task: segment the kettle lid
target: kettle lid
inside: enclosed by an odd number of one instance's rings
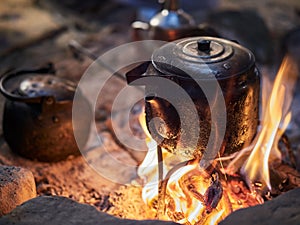
[[[221,79],[244,73],[250,69],[255,63],[255,59],[253,53],[249,50],[234,42],[220,38],[201,36],[200,37],[184,38],[167,44],[154,51],[152,58],[152,63],[155,68],[162,73],[168,75],[173,75],[181,77],[189,78],[190,75],[195,75],[200,79],[210,79],[214,78]]]

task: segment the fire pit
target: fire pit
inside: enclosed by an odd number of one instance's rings
[[[10,221],[21,223],[12,218],[32,218],[37,221],[38,216],[51,209],[42,208],[35,210],[46,202],[56,201],[59,206],[62,196],[69,198],[67,206],[76,203],[69,199],[94,206],[98,210],[117,217],[142,220],[155,219],[173,221],[183,224],[218,224],[237,214],[235,210],[257,205],[268,206],[283,201],[288,202],[292,195],[281,194],[300,186],[299,166],[299,133],[295,131],[298,125],[297,103],[292,103],[294,88],[299,96],[296,83],[297,67],[294,62],[298,54],[287,55],[277,48],[282,37],[298,23],[299,11],[292,7],[293,3],[262,2],[263,8],[257,3],[252,4],[259,11],[252,13],[243,10],[248,3],[228,0],[224,2],[214,1],[208,5],[218,10],[216,14],[208,8],[199,14],[197,10],[185,10],[194,17],[197,23],[207,17],[209,25],[214,25],[223,39],[211,37],[191,38],[164,45],[153,56],[153,60],[137,67],[123,68],[115,73],[124,78],[126,72],[131,84],[138,86],[146,84],[146,91],[140,92],[144,98],[131,108],[121,104],[118,111],[113,111],[115,97],[125,88],[137,89],[112,74],[109,67],[97,67],[95,71],[101,75],[86,82],[83,91],[84,96],[91,96],[93,88],[98,88],[104,74],[109,73],[111,77],[99,94],[95,108],[95,124],[99,137],[90,136],[82,156],[71,156],[59,162],[39,162],[27,159],[13,153],[0,135],[0,164],[27,168],[32,172],[36,183],[36,193],[41,196],[23,205],[10,214],[0,219],[0,224]],[[71,39],[75,39],[96,56],[101,55],[108,49],[130,41],[130,30],[134,17],[135,8],[112,3],[103,3],[103,7],[93,7],[93,0],[75,4],[77,8],[65,10],[72,2],[61,4],[57,1],[34,2],[22,0],[21,4],[14,9],[15,3],[5,3],[6,13],[0,15],[0,24],[22,24],[23,19],[30,19],[27,14],[19,16],[22,6],[45,17],[45,29],[41,29],[32,22],[34,29],[40,31],[26,37],[24,43],[17,38],[12,40],[17,45],[7,47],[0,64],[2,73],[14,68],[37,68],[50,61],[54,63],[58,79],[64,78],[77,83],[91,62],[87,57],[68,48]],[[199,75],[199,65],[201,70],[210,69],[220,85],[220,91],[215,91],[209,83],[210,74],[205,72],[206,80],[202,88],[210,89],[212,96],[207,97],[205,91],[200,91],[197,82],[191,75]],[[111,59],[115,63],[135,57],[142,58],[145,53],[142,49],[130,49],[125,57],[118,56]],[[227,111],[224,123],[214,123],[214,116],[223,116],[216,104],[219,96],[224,96],[224,105]],[[193,100],[187,101],[177,98],[181,92],[174,92],[165,83],[172,83]],[[114,131],[117,125],[131,144],[127,146]],[[130,130],[128,135],[123,117],[129,109]],[[130,136],[132,132],[145,140],[138,142]],[[151,83],[152,78],[163,78],[163,83]],[[275,54],[266,56],[269,45],[273,48]],[[19,36],[19,26],[15,26],[16,31],[9,34]],[[177,69],[174,65],[179,63],[189,66]],[[54,17],[53,11],[63,14],[61,18]],[[173,49],[174,44],[181,47],[182,52]],[[221,141],[210,144],[209,137]],[[219,131],[220,126],[224,128],[224,139]],[[247,46],[255,54],[256,62],[251,52],[242,46]],[[260,32],[265,21],[268,28]],[[293,45],[298,42],[287,36]],[[218,13],[229,6],[231,10]],[[288,52],[295,47],[285,46]],[[150,83],[145,82],[142,78],[150,78]],[[276,16],[268,14],[272,9]],[[15,142],[12,131],[11,143]],[[209,63],[202,67],[201,61]],[[265,35],[269,28],[271,35]],[[292,104],[293,114],[289,113]],[[42,197],[47,195],[60,197]],[[131,96],[123,95],[129,100]],[[191,108],[189,102],[196,106]],[[162,95],[170,97],[166,100]],[[182,112],[186,118],[181,118]],[[239,25],[232,25],[232,21]],[[272,77],[277,73],[276,79]],[[37,216],[32,216],[35,211]]]
[[[215,169],[212,162],[216,156],[229,155],[248,146],[256,133],[258,121],[259,76],[254,64],[254,57],[249,51],[234,43],[222,39],[207,37],[194,37],[180,40],[163,46],[152,54],[152,65],[144,64],[127,73],[127,79],[129,83],[146,84],[145,109],[147,127],[152,138],[158,143],[157,156],[150,152],[141,166],[138,174],[145,179],[147,183],[143,196],[149,205],[156,204],[152,207],[158,209],[158,218],[164,218],[165,213],[171,219],[183,223],[213,223],[208,221],[215,220],[215,224],[224,215],[228,214],[232,209],[227,192],[223,193],[223,189],[218,173],[211,174]],[[161,79],[157,80],[152,78],[158,77],[168,79],[174,82],[186,91],[192,100],[192,104],[180,92],[180,88],[173,88]],[[158,161],[158,171],[149,168],[149,162]],[[156,195],[157,190],[153,189],[153,183],[159,181],[157,200]],[[170,160],[172,154],[176,154],[180,162]],[[211,213],[218,205],[221,200],[217,215]],[[222,97],[226,99],[223,105],[219,102]],[[213,146],[208,140],[212,136]],[[210,93],[202,87],[209,87]],[[191,109],[196,105],[196,112]],[[228,112],[222,115],[221,110]],[[145,82],[137,80],[144,78]],[[170,161],[165,164],[164,159]],[[149,152],[154,150],[149,147]],[[219,90],[216,84],[220,85]],[[198,131],[198,127],[203,130]],[[199,116],[198,120],[195,114]],[[226,116],[227,120],[222,116]]]
[[[184,156],[180,152],[176,154],[176,149],[171,152],[163,141],[159,144],[156,142],[163,139],[153,139],[150,127],[147,123],[147,107],[145,111],[146,117],[142,112],[139,119],[142,127],[147,135],[148,152],[143,163],[139,166],[138,173],[141,179],[142,187],[129,187],[121,190],[111,197],[115,204],[108,212],[123,217],[127,214],[131,219],[135,212],[127,209],[123,211],[122,207],[126,205],[131,195],[141,194],[147,208],[143,213],[146,214],[145,218],[157,218],[174,221],[185,224],[217,224],[233,211],[238,209],[261,204],[283,192],[297,186],[292,177],[281,176],[280,171],[292,167],[281,163],[281,156],[284,150],[290,151],[285,138],[282,136],[289,119],[289,113],[291,94],[296,81],[297,67],[295,63],[290,57],[285,57],[278,72],[272,91],[268,98],[263,92],[262,118],[256,135],[252,142],[231,155],[217,154],[210,166],[204,169],[198,166],[200,159],[204,154],[200,155],[195,154],[193,159],[189,156],[187,161],[183,161]],[[278,114],[270,111],[274,106],[278,109]],[[127,78],[132,78],[132,71],[127,74]],[[293,156],[290,155],[289,163],[293,163]],[[145,76],[152,76],[147,71]],[[288,84],[291,89],[284,89]],[[165,118],[170,114],[161,116]],[[287,73],[291,76],[283,76]],[[155,138],[157,133],[153,133]],[[165,110],[161,112],[169,112]]]
[[[189,80],[183,68],[176,68],[182,62],[172,55],[180,56],[178,49],[186,50],[186,46],[194,46],[192,50],[201,56],[203,50],[205,55],[214,50],[209,41],[219,41],[221,39],[202,37],[180,40],[162,47],[152,54],[152,65],[147,62],[137,67],[127,73],[127,81],[131,84],[146,85],[145,114],[141,113],[139,118],[140,124],[147,136],[148,153],[143,163],[139,166],[138,173],[141,179],[142,187],[129,187],[121,190],[112,196],[113,205],[109,212],[119,216],[133,218],[135,214],[128,209],[122,211],[123,204],[128,204],[129,193],[141,194],[144,202],[147,206],[146,210],[142,210],[146,218],[157,218],[174,221],[185,224],[217,224],[233,211],[250,206],[261,204],[285,191],[298,186],[297,182],[290,176],[283,175],[282,171],[295,166],[293,154],[288,143],[288,139],[283,135],[288,123],[291,119],[290,108],[293,92],[297,79],[298,68],[294,59],[288,54],[283,60],[272,88],[268,91],[269,80],[264,79],[263,84],[260,125],[257,130],[258,90],[255,94],[255,82],[251,83],[251,78],[247,79],[251,88],[245,89],[247,84],[243,83],[243,90],[250,90],[252,102],[247,101],[247,107],[252,109],[250,114],[238,114],[247,117],[241,124],[254,125],[253,135],[245,139],[249,141],[247,145],[243,142],[240,148],[232,151],[225,150],[231,147],[230,141],[223,141],[223,151],[210,160],[211,165],[205,168],[201,168],[201,160],[210,149],[199,151],[201,144],[197,143],[192,151],[189,144],[184,145],[176,138],[186,131],[182,127],[191,128],[187,132],[191,140],[195,131],[192,124],[186,125],[178,119],[180,112],[173,104],[175,102],[185,106],[186,100],[181,101],[178,97],[170,98],[178,89],[173,89],[170,96],[166,94],[167,84],[151,80],[157,77],[162,77],[175,83],[184,88],[198,105],[198,115],[203,117],[207,104],[203,99],[203,93],[195,95],[197,88]],[[239,84],[220,76],[222,90],[227,90],[226,82]],[[192,59],[184,64],[192,72],[201,73],[204,69],[197,70],[197,66],[189,67]],[[229,126],[229,132],[236,132],[242,126]],[[227,119],[230,124],[234,115],[238,110],[231,112]],[[234,104],[227,99],[227,111]],[[234,93],[239,91],[238,85],[232,85]],[[225,138],[234,136],[238,139],[240,135],[225,134]],[[257,77],[257,73],[245,73],[249,76]],[[287,156],[288,165],[282,163],[285,156]],[[200,97],[198,103],[195,96]],[[168,96],[164,100],[161,96]],[[186,110],[190,107],[182,107]],[[206,137],[206,134],[198,137]],[[206,44],[207,48],[201,47]],[[274,107],[277,111],[273,112]]]
[[[286,191],[298,186],[296,173],[287,172],[287,170],[292,171],[294,160],[286,137],[282,137],[290,116],[289,111],[291,98],[297,75],[297,67],[291,56],[285,57],[279,70],[275,81],[270,93],[263,89],[262,100],[262,114],[255,138],[235,152],[215,154],[215,158],[209,158],[209,166],[205,168],[201,167],[201,161],[205,154],[182,154],[180,146],[168,146],[168,140],[177,137],[175,131],[183,128],[176,126],[176,121],[170,122],[168,116],[173,114],[162,114],[166,112],[174,112],[170,104],[163,102],[156,93],[161,93],[158,87],[166,87],[166,85],[157,85],[155,90],[155,83],[148,80],[151,85],[145,98],[146,102],[145,106],[139,104],[134,108],[133,116],[137,117],[130,122],[139,124],[131,125],[137,129],[138,125],[145,132],[148,151],[143,163],[139,165],[138,173],[139,177],[132,185],[128,185],[110,196],[112,206],[106,211],[112,214],[124,218],[137,218],[141,219],[158,218],[188,224],[217,224],[233,211],[250,206],[261,204]],[[139,79],[155,77],[157,73],[164,77],[147,63],[134,69],[127,73],[127,79],[140,85]],[[159,116],[161,120],[157,120],[158,124],[150,124],[151,119]],[[286,155],[290,165],[284,164],[282,160]],[[262,87],[266,87],[270,84],[264,78]],[[278,108],[278,114],[270,112],[273,107]],[[158,128],[161,123],[167,128]],[[165,135],[168,130],[172,132],[169,136]],[[148,101],[154,101],[154,103],[147,106]],[[172,79],[169,72],[167,80]],[[132,203],[133,207],[125,207]],[[142,108],[145,107],[146,117]],[[283,88],[287,86],[291,87],[289,89]],[[174,129],[168,129],[174,125]],[[284,74],[291,74],[285,77]]]

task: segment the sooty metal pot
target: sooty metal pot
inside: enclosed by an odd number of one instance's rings
[[[192,38],[187,38],[168,43],[153,52],[152,61],[143,63],[126,74],[127,82],[132,85],[145,85],[146,95],[145,99],[146,103],[145,107],[147,127],[151,135],[159,144],[162,147],[173,153],[178,153],[186,157],[191,158],[198,156],[202,156],[206,148],[211,135],[215,138],[222,138],[218,136],[218,127],[213,127],[212,115],[212,111],[221,109],[214,109],[213,104],[209,105],[206,94],[199,85],[199,81],[203,86],[210,86],[213,82],[217,81],[221,91],[211,90],[216,96],[224,96],[225,108],[220,110],[226,110],[225,135],[219,150],[221,155],[227,155],[235,152],[250,144],[257,131],[259,110],[260,76],[255,64],[255,60],[253,55],[249,50],[234,42],[219,38],[209,37],[194,37]],[[181,121],[180,115],[171,102],[161,97],[167,88],[164,82],[158,82],[153,79],[159,77],[173,82],[185,91],[192,100],[200,121],[189,121],[200,126],[200,133],[195,132]],[[173,100],[178,105],[186,108],[182,110],[187,112],[191,109],[186,103],[186,99],[181,99],[176,96]],[[183,135],[190,137],[191,141],[197,134],[197,143],[196,147],[186,138],[184,143],[180,143]],[[168,91],[173,91],[175,96],[177,89]],[[190,74],[194,74],[193,78]]]
[[[51,69],[46,68],[32,71],[21,71],[5,75],[0,79],[0,91],[6,98],[3,117],[3,129],[4,137],[10,148],[15,152],[27,158],[34,160],[53,162],[65,159],[71,155],[80,155],[79,147],[84,147],[89,135],[90,127],[90,118],[91,109],[89,103],[82,94],[80,98],[80,103],[82,111],[82,117],[74,128],[72,124],[72,107],[76,86],[73,82],[57,77],[53,75]],[[81,133],[80,139],[75,140],[74,136],[73,129]]]

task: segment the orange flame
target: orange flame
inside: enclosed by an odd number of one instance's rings
[[[224,197],[221,198],[217,207],[212,210],[212,212],[208,213],[204,201],[204,196],[206,191],[210,185],[210,180],[208,174],[204,174],[199,169],[198,159],[178,169],[167,178],[168,180],[166,188],[166,200],[165,198],[166,208],[165,215],[164,215],[158,219],[171,220],[184,224],[210,224],[215,225],[227,216],[231,211],[231,207]],[[158,197],[158,174],[157,165],[152,167],[148,167],[152,162],[155,163],[157,159],[157,155],[155,153],[155,149],[152,148],[147,155],[144,161],[139,168],[138,172],[139,176],[145,179],[146,183],[143,188],[142,195],[143,201],[148,205],[149,209],[154,211],[157,206],[156,204]],[[163,155],[167,158],[173,155],[165,150],[163,150]],[[164,163],[164,172],[170,171],[171,167]],[[155,142],[150,139],[148,146]],[[153,215],[153,212],[148,214]]]
[[[241,172],[246,178],[247,182],[250,187],[252,183],[257,181],[261,182],[263,190],[267,189],[271,190],[269,170],[269,165],[270,161],[274,162],[277,159],[281,159],[281,154],[277,146],[279,141],[291,118],[291,114],[289,111],[292,99],[293,90],[297,79],[297,66],[290,57],[286,56],[283,61],[276,77],[270,97],[263,96],[263,115],[261,123],[261,129],[257,137],[254,142],[254,147],[248,159],[242,167]]]
[[[180,159],[175,155],[162,148],[162,151],[164,160],[163,163],[163,174],[170,174],[169,178],[163,177],[167,180],[166,187],[166,200],[165,198],[166,207],[165,214],[158,219],[171,220],[181,223],[190,224],[208,224],[215,225],[227,216],[231,212],[231,208],[223,197],[221,199],[217,207],[210,213],[206,213],[206,207],[203,201],[205,193],[210,185],[210,177],[199,170],[199,161],[195,160],[178,168],[171,173],[167,173],[175,166],[180,164]],[[146,126],[145,115],[141,113],[140,122],[147,135],[146,141],[148,149],[147,155],[138,169],[139,177],[143,179],[144,185],[142,192],[142,198],[151,211],[157,208],[158,194],[159,180],[157,163],[158,159],[157,150],[157,144],[151,137]],[[153,212],[149,212],[149,215],[153,215]]]
[[[244,152],[252,151],[241,169],[241,173],[245,176],[249,185],[255,181],[260,181],[263,188],[271,189],[269,170],[269,162],[282,157],[277,146],[278,141],[286,128],[291,118],[291,114],[289,110],[292,99],[293,89],[296,83],[297,71],[295,63],[289,57],[285,57],[283,61],[275,81],[270,98],[263,88],[263,98],[262,102],[263,106],[261,126],[261,129],[251,145],[244,150],[239,155],[235,155],[229,167],[235,164],[240,158],[245,157]],[[208,212],[205,196],[210,187],[210,176],[199,169],[199,162],[198,158],[183,165],[176,155],[169,153],[166,149],[162,149],[164,161],[163,162],[163,174],[168,175],[164,177],[166,184],[166,197],[164,200],[166,206],[165,213],[161,219],[168,220],[172,220],[176,222],[188,224],[203,224],[216,225],[232,211],[233,205],[231,199],[231,194],[226,192],[225,188],[217,206]],[[147,135],[146,141],[149,150],[143,162],[138,169],[139,176],[143,179],[145,184],[142,193],[142,198],[149,208],[153,210],[157,208],[159,180],[157,163],[158,159],[157,150],[157,144],[151,137],[146,126],[145,115],[141,114],[140,121],[142,126]],[[174,170],[174,165],[182,165]]]

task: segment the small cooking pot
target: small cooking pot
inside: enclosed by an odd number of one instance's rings
[[[260,76],[255,64],[254,56],[249,50],[234,42],[220,38],[200,36],[182,39],[168,43],[153,52],[151,61],[141,64],[126,74],[128,84],[136,85],[145,85],[146,93],[145,101],[146,123],[151,136],[164,148],[173,153],[178,153],[188,158],[201,157],[206,148],[211,134],[216,140],[224,137],[219,137],[218,130],[223,124],[213,124],[211,111],[222,110],[226,111],[225,135],[220,149],[218,149],[221,155],[229,155],[249,145],[257,131],[259,110]],[[216,109],[208,102],[206,94],[201,87],[213,87],[217,80],[221,90],[209,90],[216,97],[210,99],[224,98],[225,107]],[[199,121],[189,121],[190,106],[185,99],[175,94],[179,89],[183,89],[193,101]],[[173,90],[167,90],[166,82],[161,82],[154,78],[161,78],[181,87]],[[173,103],[184,109],[181,118]],[[199,125],[200,133],[194,131],[190,124]],[[166,93],[170,95],[171,102],[167,99],[162,98]],[[196,147],[191,143],[194,139],[198,140]],[[184,144],[180,142],[183,136],[187,137]],[[185,124],[180,119],[186,119],[189,123]]]
[[[85,97],[81,95],[80,100],[82,115],[81,121],[77,123],[75,128],[72,124],[72,107],[76,86],[73,82],[54,76],[54,72],[53,68],[42,68],[44,69],[20,71],[7,74],[2,77],[0,81],[0,92],[6,97],[3,116],[3,131],[4,137],[11,150],[29,159],[49,162],[58,161],[65,159],[71,155],[80,155],[79,148],[83,148],[86,143],[89,135],[91,121],[87,115],[91,113],[91,109],[89,104]],[[74,138],[73,129],[81,133],[80,140]]]

